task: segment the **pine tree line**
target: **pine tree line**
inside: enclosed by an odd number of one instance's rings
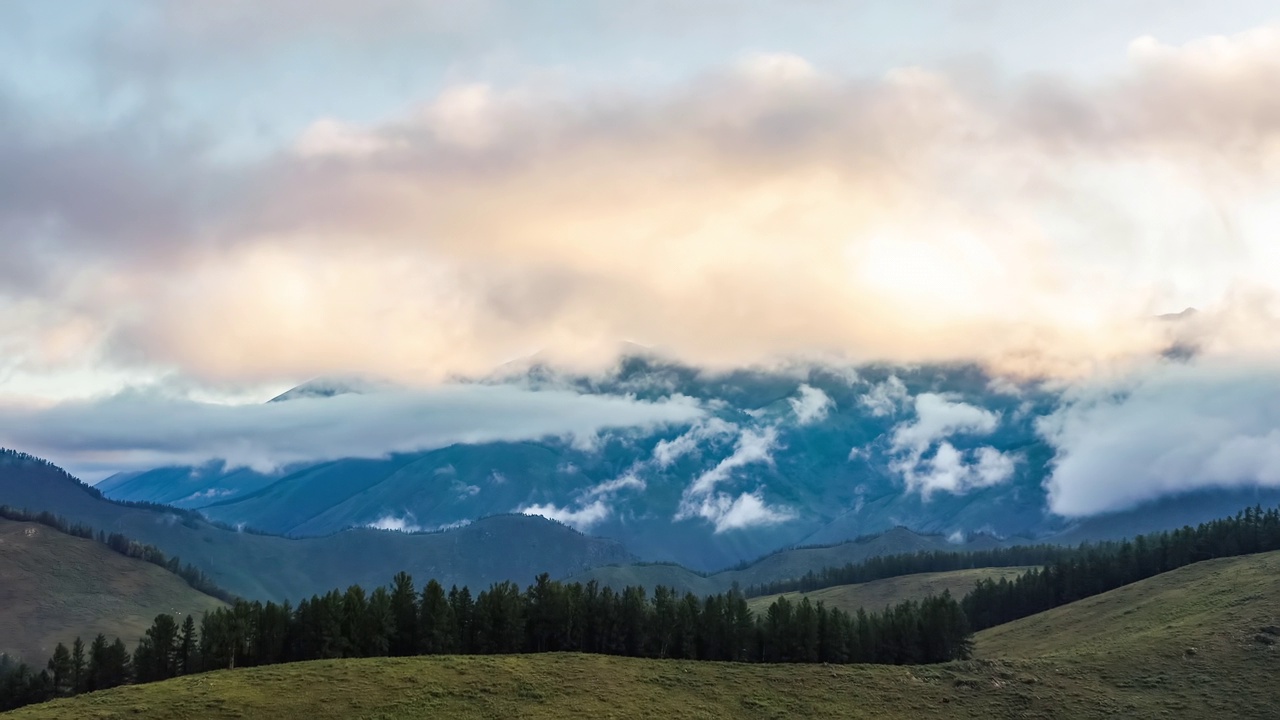
[[[1280,509],[1264,510],[1258,506],[1243,511],[1232,517],[1170,531],[1138,536],[1132,540],[1085,545],[1041,568],[1032,570],[1012,580],[982,581],[963,599],[962,605],[975,630],[980,630],[1095,595],[1203,560],[1280,550]]]
[[[5,655],[0,655],[0,712],[52,699],[116,687],[134,681],[133,661],[123,641],[118,637],[110,644],[104,635],[98,634],[87,648],[78,637],[69,651],[63,643],[58,644],[45,669],[38,671]]]
[[[163,568],[179,577],[193,589],[227,602],[233,602],[238,598],[233,594],[221,588],[200,569],[189,563],[184,565],[178,557],[169,557],[157,547],[133,540],[120,533],[107,534],[82,523],[72,523],[61,517],[49,512],[32,512],[0,504],[0,518],[13,521],[37,523],[66,534],[81,538],[95,540],[115,552],[129,558],[140,559]]]
[[[559,583],[544,575],[523,592],[512,582],[497,583],[474,597],[467,587],[446,590],[433,579],[419,592],[405,572],[370,593],[358,586],[305,599],[297,605],[235,601],[231,607],[204,614],[197,634],[195,620],[188,616],[180,629],[172,616],[159,615],[131,656],[118,638],[111,646],[100,635],[86,651],[78,638],[71,651],[60,644],[46,669],[38,672],[0,656],[0,709],[67,694],[209,670],[326,658],[573,651],[645,657],[756,662],[808,662],[931,663],[969,656],[972,632],[1062,605],[1203,560],[1280,550],[1280,510],[1253,507],[1233,517],[1122,541],[1083,545],[1062,551],[1048,563],[1011,581],[982,581],[959,603],[948,594],[900,604],[880,612],[850,614],[802,599],[798,604],[780,597],[761,616],[752,614],[739,591],[701,598],[659,586],[650,599],[642,587],[628,587],[619,593],[595,583]],[[926,563],[949,561],[928,553],[834,569],[830,576],[866,565],[870,574],[914,566],[900,561],[915,557]],[[1004,560],[1016,557],[1016,548],[999,552]]]
[[[1039,544],[977,551],[926,551],[873,557],[862,561],[808,572],[801,577],[748,586],[746,593],[748,597],[796,592],[807,592],[842,585],[854,584],[918,573],[951,571],[993,567],[1016,567],[1048,564],[1075,553],[1075,548],[1046,544]]]
[[[418,591],[409,575],[399,572],[390,585],[367,592],[359,586],[310,597],[297,605],[243,601],[204,614],[198,628],[190,615],[180,627],[171,615],[159,614],[130,656],[120,640],[109,646],[100,635],[86,652],[78,638],[70,651],[59,643],[45,670],[37,672],[24,665],[0,666],[0,710],[132,682],[146,683],[207,670],[276,664],[316,659],[451,654],[582,652],[639,657],[748,662],[920,664],[969,657],[972,635],[960,604],[948,594],[903,603],[880,612],[851,614],[816,603],[779,598],[760,616],[753,615],[740,591],[700,598],[659,586],[650,598],[642,587],[629,587],[618,593],[594,582],[563,584],[544,574],[525,590],[510,582],[497,583],[475,596],[465,587],[447,590],[433,579]]]

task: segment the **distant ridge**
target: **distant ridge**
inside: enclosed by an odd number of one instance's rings
[[[559,577],[579,573],[597,565],[635,561],[633,557],[619,542],[587,536],[565,525],[537,516],[507,515],[483,518],[455,530],[418,534],[361,528],[301,540],[246,532],[210,524],[194,512],[156,505],[134,505],[112,502],[51,463],[13,451],[0,451],[0,504],[26,510],[51,512],[73,523],[84,523],[108,533],[117,532],[155,547],[204,571],[218,586],[247,599],[292,600],[352,584],[375,588],[403,569],[419,579],[482,588],[505,579],[528,585],[540,571]]]

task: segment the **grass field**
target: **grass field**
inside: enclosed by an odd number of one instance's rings
[[[806,593],[788,593],[750,598],[748,604],[753,612],[762,613],[779,597],[785,597],[790,601],[797,602],[805,596],[813,602],[823,602],[827,607],[839,609],[852,613],[863,607],[869,612],[882,610],[885,606],[948,591],[958,599],[971,590],[976,582],[986,579],[999,580],[1003,578],[1011,579],[1027,571],[1025,567],[983,568],[945,572],[913,574],[862,583],[831,587]]]
[[[927,667],[789,665],[770,666],[643,660],[574,654],[327,661],[212,673],[155,684],[119,689],[22,709],[11,716],[16,719],[89,718],[256,718],[325,720],[341,718],[676,718],[1137,718],[1275,718],[1280,710],[1280,646],[1255,639],[1280,618],[1280,553],[1202,563],[1079,603],[979,634],[980,659]]]
[[[69,645],[79,635],[88,644],[99,631],[112,639],[118,635],[131,647],[160,612],[174,614],[181,621],[187,612],[196,614],[223,605],[220,601],[191,589],[183,580],[161,568],[141,560],[123,557],[95,541],[71,536],[40,524],[0,520],[0,651],[42,667],[59,641]]]

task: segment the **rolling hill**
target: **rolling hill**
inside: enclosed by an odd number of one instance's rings
[[[701,596],[726,592],[736,584],[744,590],[752,586],[802,577],[808,572],[860,562],[873,557],[929,551],[968,551],[992,549],[1005,544],[988,535],[977,535],[962,543],[955,543],[940,535],[928,535],[897,527],[886,532],[830,546],[795,548],[772,553],[742,567],[711,574],[701,574],[677,565],[656,563],[599,566],[574,576],[569,580],[584,582],[594,580],[601,584],[619,590],[627,586],[641,585],[649,589],[660,585]]]
[[[1014,578],[1030,569],[1025,567],[1006,567],[1002,568],[982,568],[943,572],[912,574],[855,584],[836,586],[806,593],[788,593],[760,596],[749,599],[748,605],[754,613],[763,613],[779,596],[795,602],[806,596],[813,602],[822,602],[828,607],[854,613],[861,609],[877,612],[886,606],[947,591],[958,599],[964,596],[976,582],[987,579],[995,581]]]
[[[497,717],[884,718],[1133,718],[1138,720],[1179,717],[1273,718],[1280,703],[1280,687],[1273,681],[1280,671],[1276,620],[1280,615],[1280,552],[1200,563],[978,634],[979,659],[934,666],[759,665],[665,661],[569,654],[321,661],[196,675],[150,685],[127,687],[26,708],[13,713],[14,720],[39,720],[76,716],[141,719],[262,717],[287,718]]]
[[[42,667],[59,641],[69,645],[78,635],[87,643],[99,632],[111,638],[119,636],[132,646],[159,613],[169,613],[181,621],[186,614],[197,614],[224,605],[221,601],[192,589],[183,579],[149,562],[121,555],[95,541],[66,534],[41,524],[0,519],[0,632],[0,652]]]
[[[386,584],[397,571],[406,570],[422,582],[434,577],[447,586],[455,584],[481,588],[505,579],[528,585],[539,571],[565,577],[600,564],[627,562],[634,559],[618,542],[586,536],[564,525],[538,517],[512,515],[489,517],[450,531],[418,534],[357,528],[322,537],[296,539],[242,532],[208,523],[194,513],[162,507],[129,506],[109,501],[56,467],[18,453],[0,452],[0,504],[36,511],[47,511],[103,531],[121,533],[202,569],[220,587],[249,599],[293,600],[353,584],[370,588]]]

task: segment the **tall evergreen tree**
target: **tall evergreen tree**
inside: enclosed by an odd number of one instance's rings
[[[63,643],[58,643],[52,656],[48,661],[47,668],[51,678],[53,695],[61,696],[73,694],[74,690],[73,671],[73,664],[71,654]]]
[[[88,674],[88,670],[85,645],[79,636],[74,641],[71,653],[71,685],[73,694],[85,692]]]
[[[194,617],[188,613],[185,618],[181,629],[177,647],[177,673],[183,675],[191,674],[198,671],[198,638],[196,632]]]

